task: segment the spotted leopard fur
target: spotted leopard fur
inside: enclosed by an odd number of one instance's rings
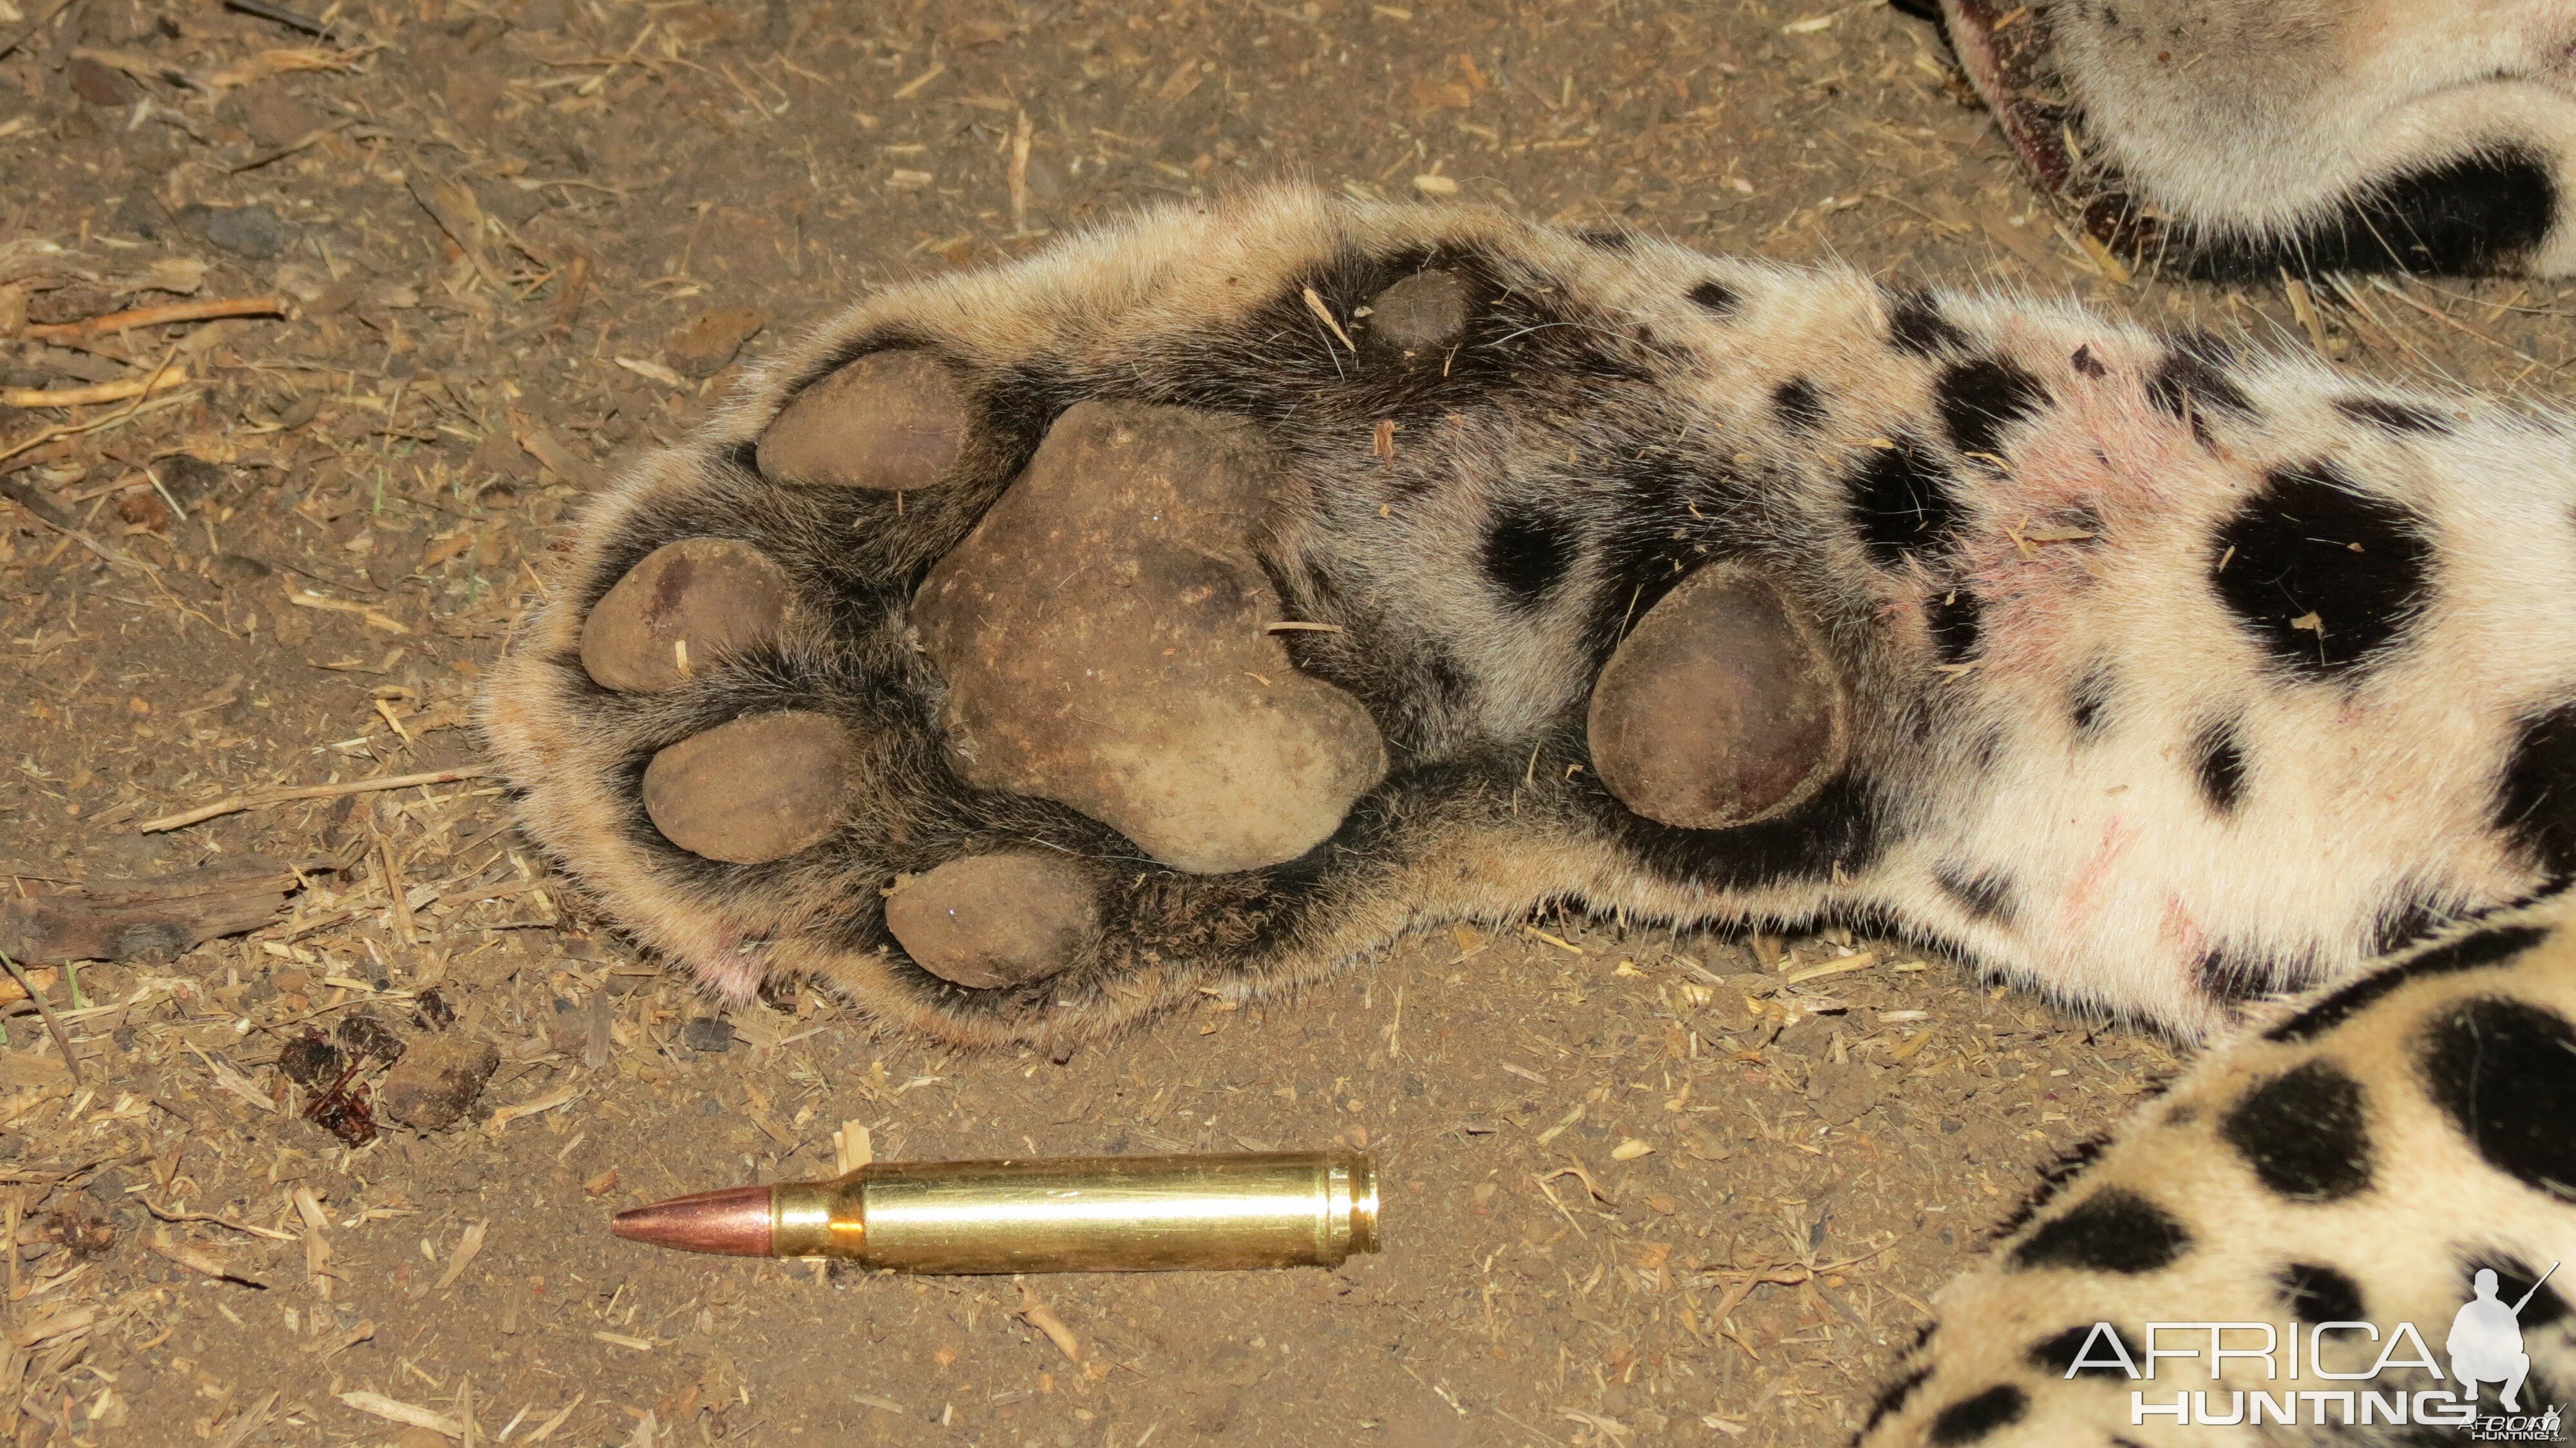
[[[2457,1390],[2446,1335],[2482,1269],[2496,1273],[2499,1300],[2516,1302],[2528,1375],[2510,1411],[2490,1381],[2473,1410],[2483,1427],[2519,1427],[2545,1442],[2576,1429],[2576,1288],[2555,1264],[2576,1262],[2576,941],[2563,895],[2396,956],[2351,981],[2291,1006],[2272,1007],[2217,1047],[2003,1237],[1990,1262],[1937,1294],[1938,1318],[1860,1436],[1867,1448],[1907,1445],[2080,1445],[2430,1444],[2471,1441]],[[2232,1358],[2212,1381],[2208,1333],[2160,1329],[2160,1348],[2201,1354],[2156,1362],[2154,1379],[2141,1378],[2149,1322],[2268,1324],[2277,1359]],[[2232,1351],[2262,1347],[2266,1333],[2244,1327],[2223,1343]],[[2278,1340],[2299,1336],[2298,1372]],[[2410,1322],[2424,1351],[2396,1334]],[[2192,1422],[2170,1410],[2189,1395]],[[2364,1377],[2394,1345],[2386,1371]],[[2434,1370],[2397,1364],[2428,1356]]]

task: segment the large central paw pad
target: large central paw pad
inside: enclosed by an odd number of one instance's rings
[[[923,644],[949,683],[944,715],[951,765],[975,787],[1051,798],[1115,827],[1160,862],[1191,873],[1234,873],[1295,859],[1331,836],[1354,800],[1384,777],[1387,758],[1367,711],[1339,688],[1297,673],[1269,626],[1280,619],[1279,603],[1249,545],[1275,487],[1276,463],[1245,423],[1184,409],[1084,402],[1058,420],[1027,469],[964,542],[932,571],[914,603]]]

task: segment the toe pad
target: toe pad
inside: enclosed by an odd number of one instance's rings
[[[885,351],[862,356],[806,387],[768,426],[757,444],[757,463],[764,476],[787,482],[884,490],[914,489],[938,484],[960,453],[971,422],[962,390],[944,365],[920,351]]]
[[[629,571],[594,607],[583,628],[580,652],[585,669],[600,685],[623,692],[660,692],[681,686],[699,668],[721,656],[767,642],[779,632],[788,611],[793,590],[782,568],[751,546],[731,539],[693,538],[660,547]]]
[[[1587,728],[1596,767],[1613,795],[1635,813],[1664,824],[1695,829],[1730,828],[1771,818],[1804,803],[1842,766],[1848,751],[1847,702],[1839,674],[1811,622],[1775,588],[1745,567],[1718,565],[1703,569],[1654,606],[1620,646],[1594,686]]]
[[[787,711],[743,717],[659,750],[645,771],[642,793],[648,817],[670,842],[701,857],[738,864],[764,863],[798,853],[826,839],[840,823],[847,793],[848,739],[840,724],[819,712]]]
[[[907,882],[887,898],[886,926],[919,965],[954,984],[979,989],[1021,984],[1050,976],[1068,966],[1098,931],[1099,915],[1090,884],[1078,866],[1057,856],[1010,853],[953,860]]]

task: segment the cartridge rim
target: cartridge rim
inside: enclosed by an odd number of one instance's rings
[[[1373,1156],[1366,1152],[1336,1152],[1332,1167],[1330,1189],[1333,1200],[1334,1235],[1342,1239],[1334,1245],[1341,1250],[1329,1254],[1335,1262],[1352,1253],[1375,1253],[1380,1250],[1378,1227],[1379,1205],[1376,1166]]]

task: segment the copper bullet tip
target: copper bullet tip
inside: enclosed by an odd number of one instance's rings
[[[772,1189],[767,1186],[748,1186],[691,1194],[619,1212],[612,1219],[611,1230],[616,1237],[684,1250],[730,1255],[767,1256],[771,1251],[773,1236]]]

